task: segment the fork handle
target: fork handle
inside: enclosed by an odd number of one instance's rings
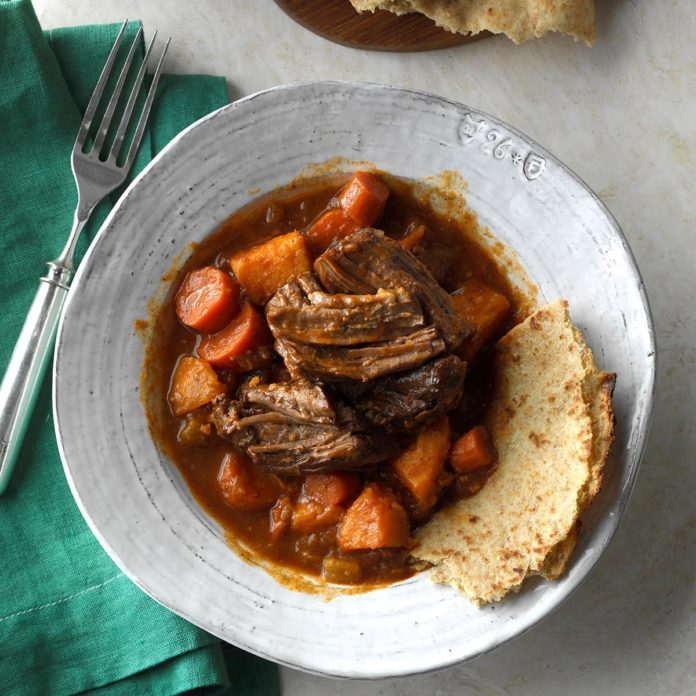
[[[40,280],[39,286],[15,346],[0,387],[0,496],[5,492],[10,479],[45,371],[50,358],[57,327],[68,290],[72,274],[71,270],[54,262],[48,262],[48,272]]]

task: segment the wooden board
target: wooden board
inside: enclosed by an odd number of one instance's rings
[[[352,6],[349,0],[275,0],[278,6],[303,27],[331,41],[354,48],[385,51],[424,51],[452,47],[478,40],[491,35],[486,32],[472,36],[451,33],[438,27],[427,17],[418,13],[399,16],[386,11],[359,14]]]

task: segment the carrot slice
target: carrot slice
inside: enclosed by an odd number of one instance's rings
[[[362,227],[373,226],[380,218],[389,195],[389,190],[379,177],[369,172],[356,172],[352,178],[338,195],[338,201],[349,217]]]
[[[279,288],[302,274],[311,270],[311,263],[305,239],[300,232],[294,231],[268,240],[262,243],[240,251],[230,257],[230,264],[236,277],[241,284],[250,300],[258,305],[264,305]]]
[[[360,228],[359,224],[349,217],[342,208],[334,208],[325,211],[309,225],[305,232],[308,245],[311,251],[316,255],[323,253],[335,240],[341,239],[351,234]]]
[[[240,286],[225,272],[212,266],[207,266],[189,272],[177,293],[175,299],[175,309],[178,317],[186,326],[205,333],[212,333],[221,329],[230,322],[239,309]]]
[[[482,426],[476,426],[455,441],[450,451],[450,464],[453,470],[461,474],[470,472],[491,465],[495,458],[495,450],[490,440],[487,430]]]
[[[252,350],[271,343],[272,339],[265,319],[256,308],[247,302],[232,322],[221,331],[216,334],[203,338],[198,348],[198,355],[216,367],[227,368],[237,368],[237,360]]]
[[[389,489],[376,483],[367,486],[345,514],[338,532],[339,547],[347,551],[407,546],[410,531],[407,513]]]
[[[197,409],[211,401],[218,395],[226,392],[227,388],[218,378],[214,370],[206,361],[196,357],[187,355],[181,357],[177,363],[171,381],[168,397],[174,415],[181,416]]]
[[[303,488],[303,497],[317,501],[326,506],[339,505],[351,502],[359,495],[362,486],[360,475],[354,472],[340,471],[323,474],[310,474],[305,477]]]
[[[237,452],[229,452],[224,457],[218,475],[218,480],[225,502],[235,509],[251,511],[270,508],[278,498],[280,491],[275,477],[257,468],[244,456]]]

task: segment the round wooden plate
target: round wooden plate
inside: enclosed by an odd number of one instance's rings
[[[314,33],[334,42],[350,47],[368,50],[393,51],[422,51],[446,48],[468,43],[491,35],[487,32],[471,36],[452,33],[440,28],[431,20],[422,14],[416,13],[399,16],[382,10],[360,14],[354,9],[349,0],[275,0],[277,5],[294,20]]]

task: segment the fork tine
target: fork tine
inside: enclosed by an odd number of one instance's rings
[[[94,141],[93,150],[98,156],[105,139],[122,90],[132,63],[138,43],[144,30],[140,26],[132,43],[110,100],[109,101]]]
[[[104,89],[109,77],[115,61],[123,34],[129,21],[126,19],[120,29],[114,43],[89,102],[82,120],[75,143],[74,148],[82,149],[86,141],[89,130]]]
[[[157,35],[157,31],[155,31],[150,41],[125,108],[109,154],[109,159],[113,159],[114,161],[118,158],[130,119],[146,72],[148,63]]]
[[[172,37],[169,37],[163,49],[155,71],[141,115],[130,147],[126,161],[124,166],[129,169],[135,158],[139,145],[144,133],[147,121],[161,74],[164,60]]]

